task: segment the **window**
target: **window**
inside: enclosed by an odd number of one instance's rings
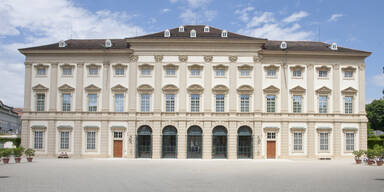
[[[276,133],[274,132],[267,132],[267,139],[275,139],[276,137]]]
[[[300,96],[294,95],[293,98],[293,112],[296,113],[301,113],[302,111],[302,96]]]
[[[224,77],[225,75],[225,70],[223,69],[218,69],[214,70],[216,71],[216,76],[219,77]]]
[[[142,94],[141,97],[141,112],[149,112],[150,110],[150,95],[148,94]]]
[[[166,94],[166,112],[174,112],[175,110],[175,95],[173,94]]]
[[[125,74],[125,69],[122,67],[116,67],[115,70],[115,75],[118,76],[124,76]]]
[[[327,113],[327,96],[319,96],[319,113]]]
[[[353,151],[354,149],[354,133],[346,133],[346,151]]]
[[[184,26],[180,26],[179,28],[179,32],[184,32]]]
[[[191,38],[195,38],[196,36],[196,32],[193,28],[193,30],[191,30],[190,35]]]
[[[275,106],[276,102],[275,104],[276,96],[274,95],[268,95],[267,98],[267,112],[275,112]]]
[[[91,112],[96,112],[97,110],[97,94],[89,94],[88,97],[88,111]]]
[[[98,68],[96,67],[89,67],[89,75],[93,75],[94,76],[98,75]]]
[[[200,76],[200,69],[192,69],[191,71],[191,75],[194,76]]]
[[[276,75],[276,70],[272,69],[268,69],[267,72],[267,76],[270,77],[275,77]]]
[[[243,112],[249,112],[249,95],[240,95],[240,111]]]
[[[34,134],[34,148],[37,149],[43,149],[43,131],[35,131]]]
[[[63,98],[62,105],[62,111],[66,112],[71,111],[71,94],[63,94],[62,100]]]
[[[96,132],[94,131],[88,131],[87,134],[87,149],[90,150],[95,150],[96,148]]]
[[[116,132],[114,132],[114,138],[122,138],[122,132],[120,131]]]
[[[224,94],[217,94],[216,97],[216,112],[224,112],[224,108],[225,102],[224,100],[225,98]]]
[[[200,110],[200,95],[198,94],[192,94],[191,97],[191,112],[199,112]]]
[[[37,75],[42,76],[46,75],[46,68],[44,67],[42,68],[37,68]]]
[[[353,71],[345,71],[344,74],[344,78],[352,78],[353,76]]]
[[[352,114],[353,112],[353,105],[352,100],[353,102],[353,97],[351,96],[346,96],[345,98],[344,96],[345,105],[344,103],[345,107],[345,113],[348,114]]]
[[[174,69],[166,69],[166,75],[169,76],[175,76],[176,74],[176,70]]]
[[[294,151],[302,151],[302,132],[294,132]]]
[[[124,112],[124,94],[115,94],[115,112]]]
[[[320,135],[320,150],[323,151],[328,151],[328,133],[326,132],[321,132]]]
[[[69,149],[69,131],[63,131],[61,132],[60,133],[60,149]]]
[[[242,69],[241,71],[240,69],[240,76],[243,77],[248,77],[250,74],[250,70],[246,69]]]
[[[205,26],[204,28],[204,32],[210,32],[210,30],[209,26]]]
[[[36,110],[36,111],[40,112],[45,110],[45,94],[40,93],[38,94],[37,95]]]
[[[147,68],[141,70],[141,75],[146,76],[152,75],[151,74],[151,70]]]
[[[293,77],[301,77],[302,75],[301,70],[294,70],[293,73]]]
[[[64,67],[63,70],[63,75],[66,76],[71,76],[72,74],[72,68],[70,67]]]
[[[228,33],[225,29],[223,32],[222,30],[221,37],[228,37]]]
[[[319,72],[319,77],[322,78],[326,78],[327,76],[327,72],[329,71],[321,70]]]
[[[169,30],[165,30],[164,33],[164,37],[170,37],[170,31]]]

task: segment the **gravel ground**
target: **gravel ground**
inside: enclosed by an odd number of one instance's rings
[[[13,158],[10,165],[0,164],[0,192],[39,192],[72,191],[109,192],[127,191],[131,192],[150,191],[163,192],[202,191],[238,192],[251,191],[282,191],[286,192],[293,191],[313,192],[324,191],[350,192],[355,191],[363,192],[368,191],[384,191],[384,167],[357,165],[351,160],[318,161],[314,160],[148,160],[108,159],[34,159],[33,163],[22,162],[21,164],[13,164]]]

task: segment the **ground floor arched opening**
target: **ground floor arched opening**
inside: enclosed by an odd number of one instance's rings
[[[173,126],[167,126],[163,129],[162,136],[162,158],[176,158],[177,156],[177,129]]]
[[[137,150],[136,157],[139,158],[151,158],[152,156],[152,130],[149,126],[145,125],[139,128],[137,134],[137,143],[136,141],[137,148],[136,146]]]
[[[198,126],[192,126],[188,129],[187,136],[187,158],[202,158],[202,129]]]
[[[212,134],[213,134],[212,139],[212,158],[227,158],[227,131],[225,127],[221,126],[218,126],[214,128]]]
[[[238,158],[252,158],[253,156],[253,151],[252,142],[253,144],[252,132],[251,128],[247,126],[241,126],[238,130],[238,135],[237,154]]]

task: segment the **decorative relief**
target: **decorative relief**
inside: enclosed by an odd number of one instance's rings
[[[352,72],[356,71],[356,68],[351,66],[350,66],[346,67],[343,67],[342,70],[345,71],[354,71]]]
[[[190,93],[201,93],[205,90],[204,89],[202,86],[195,84],[192,85],[187,88],[187,91]]]
[[[232,62],[236,62],[238,58],[237,56],[229,56],[229,61]]]
[[[179,89],[178,88],[177,86],[170,84],[166,85],[162,88],[163,93],[164,92],[165,93],[177,93]]]
[[[178,69],[178,65],[172,64],[166,64],[168,65],[164,65],[163,68],[166,69],[176,69],[174,70]]]
[[[324,86],[316,90],[316,93],[319,94],[330,94],[332,90]]]
[[[218,69],[222,69],[226,70],[228,67],[228,66],[221,64],[213,66],[214,71],[215,70]]]
[[[119,84],[117,85],[116,85],[110,89],[114,92],[126,92],[128,89],[125,87]]]
[[[252,70],[253,66],[245,64],[244,64],[240,66],[238,66],[239,71],[240,70]]]
[[[333,68],[336,70],[339,70],[340,65],[338,64],[333,64]]]
[[[93,84],[90,85],[85,88],[85,91],[90,92],[98,92],[102,89]]]
[[[128,61],[131,62],[137,62],[138,60],[138,56],[136,55],[129,55],[128,57]]]
[[[254,56],[253,58],[254,62],[261,63],[263,59],[263,56],[259,54],[258,56]]]
[[[138,66],[140,70],[141,69],[150,69],[151,70],[155,67],[152,65],[148,64],[144,63],[146,64],[142,64]]]
[[[144,85],[140,85],[137,89],[138,92],[141,93],[152,93],[154,89],[153,88],[153,87],[147,84],[142,84]]]
[[[64,84],[58,88],[60,91],[65,92],[73,92],[75,89],[67,84]]]
[[[229,90],[228,87],[227,87],[224,85],[216,85],[213,89],[212,87],[212,92],[215,94],[227,94]]]
[[[294,66],[290,66],[290,69],[293,71],[297,70],[302,71],[306,68],[300,65],[296,65]]]
[[[189,65],[188,68],[190,70],[194,69],[198,69],[202,70],[203,68],[203,66],[202,65],[194,64],[193,65]]]
[[[212,62],[213,58],[213,56],[204,56],[204,61],[207,62]]]
[[[341,91],[342,94],[347,95],[355,95],[357,92],[357,90],[351,87],[349,87]]]
[[[365,65],[366,64],[362,63],[358,65],[360,71],[363,71],[365,69]]]
[[[188,60],[188,56],[184,55],[180,55],[179,57],[179,61],[182,62],[187,62]]]
[[[156,62],[162,62],[163,58],[163,56],[161,55],[155,55],[154,58]]]
[[[304,94],[306,90],[302,87],[301,86],[297,86],[291,89],[290,90],[291,93],[296,94]]]
[[[321,71],[330,71],[331,68],[325,65],[323,65],[319,67],[316,67],[316,70]]]
[[[272,85],[268,87],[264,89],[263,88],[264,93],[277,93],[281,90],[280,89]]]
[[[307,65],[308,69],[313,69],[314,68],[314,64],[309,64]]]
[[[264,69],[267,70],[274,70],[278,71],[279,70],[279,66],[275,65],[267,65],[269,66],[265,66]]]
[[[244,85],[240,86],[237,90],[239,94],[252,94],[254,90],[251,86],[247,85]]]
[[[48,91],[48,88],[40,84],[37,85],[33,87],[32,88],[33,91],[44,92]]]

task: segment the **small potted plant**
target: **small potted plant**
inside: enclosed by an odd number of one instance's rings
[[[375,161],[374,162],[375,155],[375,151],[372,149],[368,149],[366,153],[366,155],[368,159],[368,165],[373,165]]]
[[[12,153],[12,149],[10,149],[6,148],[2,150],[2,155],[3,159],[2,159],[4,164],[8,164],[9,162],[9,157],[10,157]]]
[[[361,158],[364,154],[364,152],[365,151],[361,150],[356,151],[358,150],[354,151],[353,152],[353,153],[355,157],[356,164],[361,164],[362,161]]]
[[[383,147],[379,145],[375,145],[373,150],[374,150],[376,158],[376,162],[377,166],[382,166],[383,164],[384,148],[384,147]]]
[[[35,156],[35,150],[34,150],[30,148],[29,148],[24,151],[26,152],[24,152],[27,157],[28,162],[32,162],[33,156]]]
[[[20,163],[22,154],[23,154],[24,150],[24,148],[22,147],[17,147],[13,149],[13,153],[14,157],[16,163]]]

